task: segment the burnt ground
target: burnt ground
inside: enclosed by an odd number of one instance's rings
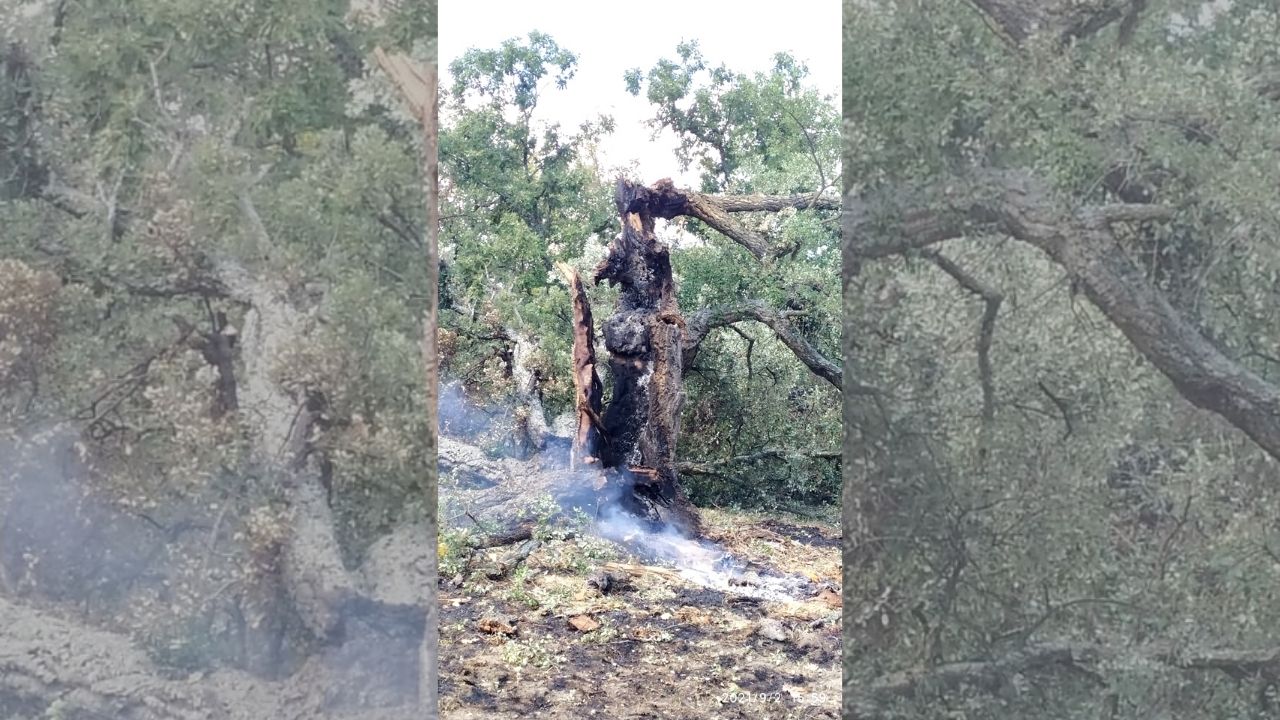
[[[441,602],[440,643],[441,717],[453,720],[523,718],[784,719],[837,718],[840,690],[839,531],[834,525],[705,511],[708,534],[736,556],[765,571],[801,572],[815,583],[829,583],[837,591],[788,603],[762,602],[688,584],[683,579],[660,574],[640,573],[605,593],[587,583],[607,562],[638,563],[616,544],[587,536],[558,539],[554,533],[539,532],[538,544],[525,560],[501,573],[503,561],[527,545],[475,552],[468,562],[442,568]],[[463,554],[442,546],[446,558]]]

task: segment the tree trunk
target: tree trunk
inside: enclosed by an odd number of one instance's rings
[[[628,472],[636,481],[634,493],[623,498],[633,513],[656,516],[683,531],[696,534],[701,530],[697,514],[679,487],[675,456],[679,431],[679,414],[683,401],[682,358],[685,324],[678,309],[668,249],[654,236],[654,217],[669,215],[674,188],[668,179],[647,188],[621,178],[617,185],[615,200],[623,231],[609,246],[608,255],[595,270],[594,282],[605,280],[622,288],[617,309],[602,325],[613,381],[613,397],[602,418],[607,443],[600,449],[603,466]]]

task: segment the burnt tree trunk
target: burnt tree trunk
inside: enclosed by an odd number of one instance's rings
[[[601,324],[614,388],[609,406],[600,413],[601,390],[596,368],[591,310],[577,274],[562,264],[558,267],[569,283],[574,305],[574,370],[578,417],[573,457],[590,466],[598,457],[600,469],[611,470],[595,490],[618,487],[610,478],[621,478],[623,506],[634,514],[671,525],[691,535],[701,534],[698,514],[679,487],[676,457],[683,393],[683,367],[712,328],[747,320],[762,322],[815,373],[838,388],[844,381],[839,364],[826,358],[787,322],[788,313],[772,310],[759,301],[748,301],[737,307],[698,311],[686,325],[677,303],[669,251],[654,235],[655,218],[694,217],[744,248],[766,268],[799,248],[794,244],[777,245],[749,225],[732,217],[738,212],[776,212],[786,208],[839,210],[839,200],[818,193],[783,196],[714,196],[679,189],[667,178],[648,188],[620,178],[614,196],[622,228],[594,273],[593,281],[622,287],[616,310]]]
[[[596,269],[593,280],[622,286],[616,311],[601,324],[613,381],[613,396],[601,419],[606,442],[599,449],[604,468],[616,468],[634,480],[634,490],[622,498],[630,511],[665,522],[693,535],[700,533],[699,517],[679,486],[675,455],[679,431],[679,416],[684,397],[682,381],[682,354],[685,325],[678,308],[668,248],[654,236],[654,217],[671,217],[673,202],[685,203],[667,179],[647,188],[620,178],[615,199],[623,230],[609,246],[608,254]]]

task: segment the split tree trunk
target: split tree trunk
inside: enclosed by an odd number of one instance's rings
[[[679,416],[684,397],[682,356],[685,325],[677,304],[668,248],[654,236],[654,217],[670,216],[674,188],[668,179],[647,188],[621,178],[617,185],[615,200],[623,232],[611,243],[607,256],[595,270],[594,282],[607,281],[622,288],[616,311],[601,325],[613,380],[613,398],[601,417],[605,442],[599,450],[603,466],[620,470],[634,481],[634,491],[622,499],[628,510],[669,523],[688,534],[700,533],[698,514],[679,487],[676,463]]]
[[[573,344],[572,359],[576,401],[577,425],[570,456],[570,469],[575,470],[582,465],[592,465],[598,463],[598,447],[601,442],[602,421],[601,417],[603,388],[596,369],[595,334],[592,314],[585,290],[577,272],[564,263],[557,263],[557,267],[569,284],[573,308]]]
[[[844,380],[839,364],[826,358],[789,324],[784,315],[754,300],[736,307],[699,311],[687,325],[678,308],[668,248],[654,237],[655,218],[694,217],[743,247],[765,266],[798,249],[794,244],[777,245],[732,215],[743,212],[776,212],[786,208],[838,210],[839,200],[818,193],[786,196],[712,196],[679,189],[667,178],[648,188],[620,178],[614,196],[622,228],[594,273],[593,280],[622,286],[617,308],[601,325],[613,381],[612,401],[601,414],[591,312],[578,275],[562,263],[558,267],[570,285],[574,308],[574,376],[577,398],[578,423],[574,446],[575,465],[592,466],[598,458],[601,469],[616,469],[629,490],[620,498],[627,510],[695,535],[700,533],[699,517],[678,484],[676,456],[683,391],[683,366],[711,329],[750,319],[764,323],[814,372],[839,388]]]

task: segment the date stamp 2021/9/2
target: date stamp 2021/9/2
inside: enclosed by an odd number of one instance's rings
[[[762,692],[730,691],[716,696],[716,700],[721,704],[749,705],[754,704],[767,704],[779,702],[782,698],[782,692]]]

